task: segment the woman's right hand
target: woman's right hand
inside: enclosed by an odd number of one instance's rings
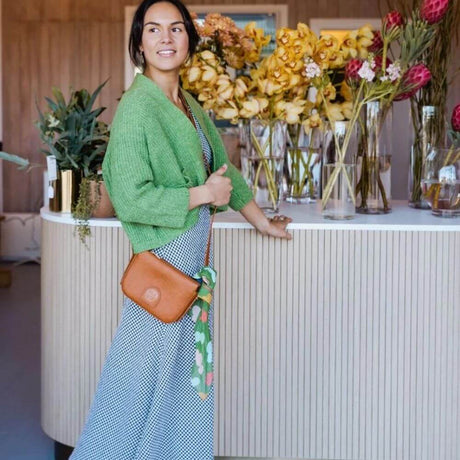
[[[229,167],[225,164],[209,176],[204,185],[209,189],[211,201],[208,203],[214,206],[221,206],[229,204],[232,189],[233,189],[231,181],[228,177],[223,176]]]

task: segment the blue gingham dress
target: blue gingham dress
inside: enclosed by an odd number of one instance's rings
[[[108,353],[91,407],[82,433],[70,459],[76,460],[213,460],[213,430],[214,386],[208,396],[203,402],[191,384],[191,370],[195,358],[194,325],[190,316],[186,315],[179,322],[168,324],[160,322],[132,301],[126,297],[123,308],[122,317]],[[196,274],[203,266],[210,221],[209,206],[202,206],[199,211],[199,217],[196,225],[166,245],[152,251],[190,276]],[[194,119],[208,163],[212,164],[212,151],[195,117]],[[209,318],[212,333],[212,307]]]

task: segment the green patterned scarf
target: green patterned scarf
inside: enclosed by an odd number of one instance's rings
[[[195,342],[195,359],[191,373],[191,381],[192,385],[197,391],[202,401],[208,396],[213,380],[213,354],[211,337],[208,319],[213,290],[216,283],[216,271],[209,266],[205,266],[193,277],[202,281],[198,294],[197,300],[188,313],[191,317],[195,324],[194,330]]]

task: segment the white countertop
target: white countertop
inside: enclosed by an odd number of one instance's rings
[[[409,208],[406,201],[392,201],[392,213],[384,215],[368,215],[356,214],[355,218],[351,220],[335,221],[324,219],[321,214],[320,203],[300,205],[289,204],[283,202],[280,208],[280,213],[293,218],[287,229],[320,229],[343,230],[383,230],[406,231],[460,231],[460,218],[443,218],[432,215],[429,210],[418,210]],[[216,214],[214,228],[237,228],[242,229],[253,227],[246,222],[240,213],[232,211]],[[50,212],[48,208],[42,208],[40,212],[42,219],[49,221],[64,224],[75,224],[71,214]],[[100,219],[92,218],[89,222],[90,226],[117,227],[121,225],[117,218]]]

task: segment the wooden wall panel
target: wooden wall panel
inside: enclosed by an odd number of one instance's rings
[[[44,156],[39,153],[40,145],[38,133],[33,123],[37,118],[35,100],[44,108],[44,97],[50,95],[52,85],[59,86],[67,96],[69,87],[95,89],[99,83],[110,78],[98,102],[108,108],[103,117],[105,121],[110,122],[123,89],[124,71],[123,29],[124,7],[136,3],[131,0],[34,0],[4,1],[2,5],[3,90],[3,142],[5,151],[29,157],[34,162],[44,163]],[[289,25],[294,28],[298,21],[306,22],[313,17],[348,17],[352,16],[369,17],[378,16],[378,0],[351,0],[340,2],[336,0],[270,0],[271,3],[289,4]],[[11,166],[5,164],[3,169],[4,179],[4,210],[21,212],[38,211],[42,201],[42,172],[39,168],[27,175]],[[220,3],[229,4],[247,3],[241,0],[188,0],[187,5]],[[264,4],[266,0],[254,0],[254,4]]]

